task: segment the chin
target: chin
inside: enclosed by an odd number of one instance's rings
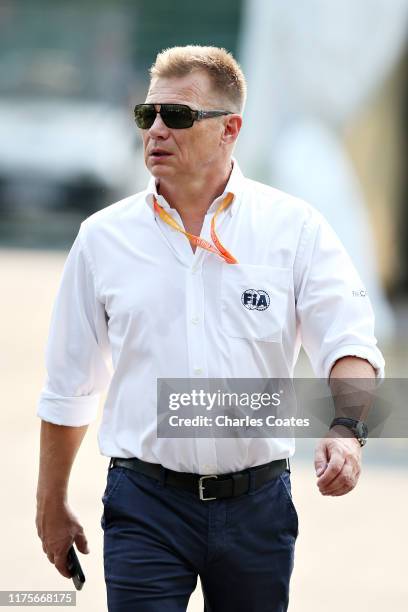
[[[174,175],[174,171],[175,170],[170,167],[165,165],[155,164],[149,164],[147,167],[149,171],[155,178],[159,178],[166,177]]]

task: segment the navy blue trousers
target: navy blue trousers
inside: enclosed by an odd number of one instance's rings
[[[189,492],[183,491],[122,467],[114,467],[108,471],[106,490],[102,498],[104,509],[101,524],[104,531],[104,568],[109,612],[185,612],[199,574],[204,597],[204,612],[284,612],[288,609],[290,579],[293,568],[295,543],[298,533],[298,516],[292,500],[289,470],[253,491],[252,482],[248,493],[238,497],[219,500],[202,501]]]

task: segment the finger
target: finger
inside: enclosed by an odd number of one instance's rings
[[[344,485],[328,492],[323,493],[324,495],[329,496],[340,496],[348,493],[355,487],[353,486]]]
[[[320,490],[325,489],[336,477],[341,471],[343,467],[345,462],[345,458],[339,451],[333,450],[327,467],[324,473],[318,478],[317,483]]]
[[[352,488],[348,489],[349,488],[341,488],[326,496],[340,496],[344,495],[348,493],[352,490]]]
[[[320,443],[315,450],[314,463],[316,475],[318,476],[322,475],[326,468],[328,463],[327,450],[326,444]]]
[[[351,466],[345,463],[341,471],[334,480],[333,480],[326,486],[320,489],[321,493],[328,495],[332,495],[336,491],[345,490],[349,491],[354,485],[354,481],[353,474]]]
[[[76,535],[74,540],[77,547],[80,552],[84,554],[89,554],[89,548],[88,544],[87,539],[83,531],[81,532],[80,532]]]
[[[50,563],[54,564],[54,553],[50,552],[46,552],[46,554]]]
[[[346,461],[341,471],[333,481],[329,483],[330,484],[320,491],[326,495],[343,494],[350,491],[355,486],[356,482],[355,474],[354,469],[352,465]]]
[[[60,574],[67,578],[71,578],[71,575],[68,569],[67,560],[67,554],[68,550],[64,554],[56,555],[55,556],[55,566],[57,570],[58,570]]]
[[[343,486],[340,486],[334,489],[329,491],[327,494],[333,496],[338,496],[343,495],[350,492],[351,491],[356,487],[358,480],[358,475],[354,475],[352,479],[353,480],[346,481]]]

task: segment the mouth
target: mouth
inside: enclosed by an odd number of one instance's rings
[[[165,152],[167,151],[158,150],[154,150],[148,155],[151,157],[155,159],[163,158],[171,156],[171,153]]]

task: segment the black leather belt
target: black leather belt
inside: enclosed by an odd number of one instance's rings
[[[286,470],[290,471],[289,459],[277,460],[240,471],[226,474],[217,474],[201,475],[193,473],[180,472],[169,469],[159,464],[155,464],[143,461],[137,458],[111,458],[109,468],[122,467],[138,472],[169,485],[197,494],[200,500],[205,501],[238,496],[248,492],[250,483],[250,472],[253,482],[253,488],[256,489],[268,481],[278,476]]]

